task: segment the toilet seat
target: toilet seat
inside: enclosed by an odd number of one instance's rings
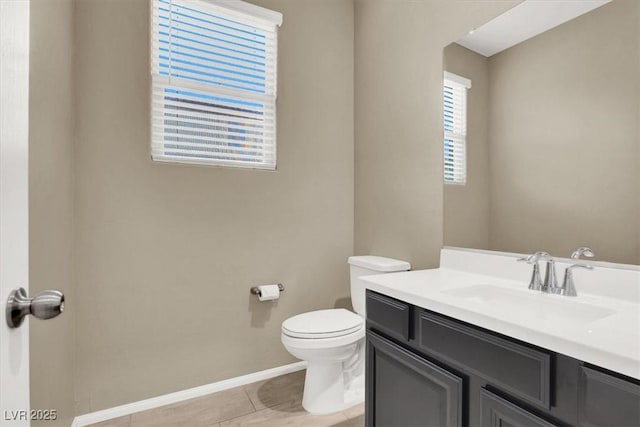
[[[327,310],[319,310],[300,314],[292,317],[284,321],[282,325],[282,333],[292,338],[311,339],[325,339],[341,337],[352,334],[362,329],[364,325],[364,320],[356,314],[344,309],[329,309]]]

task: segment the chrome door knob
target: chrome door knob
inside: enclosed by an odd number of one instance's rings
[[[10,328],[16,328],[20,326],[26,316],[30,314],[40,319],[49,319],[57,316],[64,311],[64,303],[65,299],[63,293],[57,290],[48,290],[41,292],[32,298],[29,298],[24,288],[19,288],[13,290],[9,295],[6,308],[6,319],[7,323]]]

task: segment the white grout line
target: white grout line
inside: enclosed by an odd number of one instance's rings
[[[119,406],[86,414],[75,417],[70,427],[81,427],[146,410],[153,409],[162,406],[195,398],[240,386],[249,384],[305,369],[306,365],[306,361],[301,361],[290,364],[253,373],[217,382],[176,392],[163,395]]]

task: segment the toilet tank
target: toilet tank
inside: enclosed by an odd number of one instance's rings
[[[347,259],[350,266],[351,299],[353,308],[355,312],[363,317],[366,317],[365,304],[366,299],[364,282],[360,278],[363,276],[388,273],[406,271],[411,269],[410,263],[400,260],[390,258],[368,255],[370,256],[352,256]]]

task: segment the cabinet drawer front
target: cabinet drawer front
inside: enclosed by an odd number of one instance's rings
[[[483,388],[480,390],[481,396],[481,426],[486,427],[555,427],[556,425],[549,422],[498,396]]]
[[[546,409],[550,409],[551,357],[549,353],[531,348],[464,325],[422,310],[419,315],[417,330],[417,339],[419,348],[434,356],[456,364],[485,380],[490,384],[522,400]]]
[[[366,426],[412,426],[462,427],[463,389],[463,379],[456,375],[405,349],[399,345],[373,332],[367,331],[367,377]]]
[[[580,370],[579,389],[579,408],[578,417],[580,426],[600,426],[635,427],[640,426],[640,385],[610,375],[587,367],[581,366]]]
[[[366,307],[367,321],[377,329],[386,333],[393,337],[407,342],[409,338],[410,310],[410,305],[385,296],[367,290],[366,301]]]

